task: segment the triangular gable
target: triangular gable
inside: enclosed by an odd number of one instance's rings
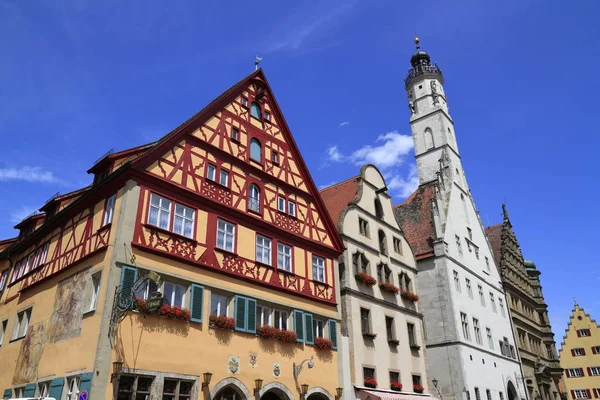
[[[231,157],[241,159],[252,166],[248,159],[243,158],[247,151],[243,149],[236,150],[239,143],[232,147],[228,136],[227,150],[221,142],[225,133],[230,136],[231,132],[225,131],[236,126],[234,121],[246,116],[251,110],[240,110],[241,99],[246,97],[249,92],[260,102],[265,103],[270,115],[271,123],[264,123],[264,127],[258,128],[252,119],[248,117],[248,132],[259,130],[269,137],[269,151],[267,155],[267,142],[263,150],[264,164],[263,171],[284,182],[295,190],[300,190],[308,194],[312,201],[304,209],[298,204],[299,215],[306,211],[306,216],[316,228],[309,228],[310,234],[302,231],[308,228],[296,225],[297,221],[292,220],[285,222],[293,233],[319,241],[320,229],[327,233],[329,244],[325,244],[342,253],[343,244],[322,200],[277,102],[262,70],[258,69],[231,87],[196,114],[157,142],[153,148],[131,163],[139,171],[159,171],[164,176],[158,176],[195,192],[202,193],[201,182],[196,179],[198,170],[205,168],[201,161],[202,157],[206,157],[207,162],[211,162],[205,151],[192,148],[199,140],[219,148],[219,158],[224,166]],[[282,153],[278,153],[281,160],[273,167],[271,156],[274,151],[278,151],[278,142]],[[270,204],[276,201],[276,193],[269,198],[265,193],[265,198]],[[232,185],[239,185],[241,181],[232,175]],[[247,148],[249,137],[244,137]],[[236,206],[231,199],[229,206]],[[195,175],[190,183],[189,175]],[[222,121],[230,119],[227,125]],[[233,168],[230,164],[223,168]],[[248,133],[242,130],[241,135]],[[247,190],[241,186],[239,190]]]

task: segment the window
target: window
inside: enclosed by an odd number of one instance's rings
[[[479,388],[477,387],[474,388],[475,392],[475,396],[476,400],[481,400]]]
[[[279,160],[278,153],[274,151],[272,151],[271,154],[271,159],[274,164],[279,164]]]
[[[278,196],[278,211],[283,212],[285,213],[286,209],[286,201],[284,197]]]
[[[421,385],[421,376],[419,375],[412,375],[413,386]]]
[[[2,294],[4,289],[5,289],[6,285],[8,279],[9,269],[5,269],[0,275],[0,298]]]
[[[482,345],[482,340],[480,328],[479,324],[479,320],[475,318],[473,318],[473,322],[475,339],[477,344]]]
[[[248,209],[255,212],[259,213],[260,211],[260,190],[257,184],[250,184],[249,186]]]
[[[490,265],[488,257],[485,257],[486,269],[489,273],[490,269]]]
[[[494,349],[493,339],[492,334],[492,332],[490,328],[486,328],[486,333],[488,341],[488,345],[490,349]]]
[[[591,336],[591,333],[589,329],[579,329],[581,330],[577,330],[577,333],[578,337],[587,337]]]
[[[282,330],[287,330],[288,328],[288,324],[289,314],[287,311],[275,310],[274,312],[274,316],[275,328]]]
[[[379,230],[379,247],[380,253],[384,254],[382,255],[387,255],[387,245],[385,233],[383,231]]]
[[[268,307],[260,305],[257,305],[257,328],[263,326],[272,326],[272,320],[271,309]]]
[[[492,400],[491,391],[488,389],[486,389],[486,392],[487,400]]]
[[[456,291],[461,292],[461,288],[459,276],[457,271],[453,271],[453,275],[455,286]]]
[[[171,201],[152,193],[150,199],[150,208],[148,218],[148,223],[157,227],[168,230],[170,226]]]
[[[96,309],[98,298],[101,280],[101,273],[97,273],[91,276],[91,290],[90,301],[89,306],[87,311],[92,311]]]
[[[135,296],[141,299],[147,300],[150,294],[157,292],[159,289],[156,283],[152,280],[148,279],[144,285],[145,286],[141,287],[139,291],[135,292]]]
[[[216,166],[212,165],[213,164],[208,164],[207,171],[207,177],[209,180],[216,181]]]
[[[38,393],[37,397],[43,398],[48,396],[49,392],[50,385],[51,381],[47,381],[43,382],[39,382],[38,385]]]
[[[582,348],[575,348],[571,350],[573,351],[572,352],[573,356],[585,356],[585,350]]]
[[[394,319],[391,317],[386,317],[385,316],[387,340],[389,341],[394,340],[395,340],[394,329]]]
[[[252,102],[251,105],[251,116],[260,120],[262,118],[261,113],[261,109],[258,103],[254,102]]]
[[[504,396],[503,392],[499,392],[499,398],[500,400],[504,400]]]
[[[472,232],[471,228],[467,228],[468,236],[469,240],[472,240]],[[464,197],[461,193],[461,199],[464,199]]]
[[[414,346],[418,344],[416,342],[414,324],[410,323],[407,323],[407,329],[409,341],[409,345],[412,346]]]
[[[462,254],[462,248],[460,238],[458,235],[455,235],[455,240],[456,244],[459,254]]]
[[[111,223],[113,218],[116,199],[116,194],[115,194],[108,198],[106,202],[104,218],[103,225],[106,225]]]
[[[313,279],[318,281],[321,282],[325,282],[325,261],[323,258],[313,255],[312,258],[313,275]]]
[[[389,373],[390,383],[393,382],[400,382],[400,374],[399,372],[391,371]]]
[[[8,319],[6,319],[2,321],[0,327],[0,346],[3,344],[5,335],[6,335],[6,331],[8,323]]]
[[[271,239],[268,238],[261,235],[256,235],[256,261],[267,265],[271,265]]]
[[[14,388],[15,397],[18,398],[23,398],[24,396],[24,392],[25,388],[24,386],[22,387]]]
[[[13,329],[12,340],[19,339],[25,337],[27,332],[31,316],[32,308],[19,312],[16,319],[15,324]]]
[[[470,340],[469,328],[468,321],[466,314],[461,312],[460,315],[461,323],[462,327],[463,335],[466,340]]]
[[[218,219],[217,228],[217,247],[227,251],[234,252],[235,230],[235,225],[231,223]]]
[[[293,217],[296,217],[296,206],[295,202],[291,201],[288,201],[288,214]]]
[[[375,368],[363,367],[363,376],[364,380],[369,379],[375,379]]]
[[[353,261],[354,273],[357,274],[361,272],[366,273],[368,273],[368,264],[369,264],[368,260],[364,254],[362,253],[357,252],[353,254]]]
[[[506,317],[504,306],[503,299],[499,297],[498,300],[499,307],[502,315],[504,317]]]
[[[600,388],[595,388],[593,389],[594,395],[595,398],[600,398]],[[556,391],[555,393],[555,399],[557,398]]]
[[[290,272],[292,272],[292,250],[291,246],[282,243],[278,243],[277,250],[277,268]]]
[[[146,400],[150,399],[150,390],[152,385],[153,379],[152,377],[134,376],[125,375],[120,377],[119,382],[118,393],[117,400]]]
[[[271,117],[270,113],[266,111],[265,110],[264,115],[265,120],[270,121]]]
[[[260,162],[262,161],[262,150],[260,142],[255,138],[252,138],[250,142],[250,158],[253,160]]]
[[[229,172],[224,170],[221,170],[220,173],[219,183],[224,186],[228,186],[229,176]]]
[[[481,305],[485,307],[485,300],[482,286],[480,285],[478,285],[478,289],[480,300]]]
[[[600,374],[600,367],[598,366],[594,366],[596,367],[589,367],[589,375],[592,376],[599,376]]]
[[[402,249],[402,243],[401,239],[394,237],[393,240],[394,251],[398,254],[402,255],[403,254]]]
[[[375,213],[376,217],[380,219],[383,218],[383,209],[381,203],[379,199],[375,199],[374,201],[375,209]]]
[[[363,335],[371,333],[370,330],[370,311],[367,309],[361,308],[360,315],[361,313],[361,331]]]
[[[67,391],[66,396],[66,400],[77,400],[79,392],[80,376],[71,376],[66,379],[66,385]]]
[[[410,277],[405,273],[403,272],[399,274],[399,284],[401,289],[405,291],[412,291],[411,281]]]
[[[467,291],[468,296],[472,299],[473,299],[473,294],[471,284],[471,282],[469,278],[465,278],[465,283]]]
[[[325,337],[324,329],[325,323],[321,320],[313,319],[313,325],[315,337]]]
[[[238,141],[240,140],[240,136],[239,129],[235,128],[232,128],[231,133],[231,137],[233,141]]]
[[[176,233],[189,238],[193,238],[193,230],[195,214],[195,210],[191,208],[178,204],[175,204],[174,229],[174,233]]]
[[[185,294],[187,289],[184,286],[167,281],[165,281],[163,286],[164,296],[164,302],[171,306],[176,306],[183,307],[185,303]]]
[[[368,221],[365,220],[359,217],[359,230],[360,234],[366,237],[369,237],[369,228]]]
[[[162,400],[190,400],[193,383],[192,381],[186,381],[171,379],[165,379],[163,389]]]
[[[378,280],[381,284],[381,282],[392,283],[391,280],[391,269],[385,264],[379,264],[377,270]]]
[[[592,353],[595,354],[600,354],[600,346],[593,346],[592,349]]]
[[[572,390],[573,394],[573,397],[576,399],[585,399],[589,398],[587,389],[576,389]]]
[[[249,106],[248,105],[248,100],[244,97],[242,97],[242,105],[245,107]]]
[[[226,296],[215,293],[211,293],[211,311],[210,313],[216,316],[226,316],[230,313],[228,313],[229,300]]]
[[[492,307],[493,312],[496,313],[497,313],[497,310],[494,296],[492,292],[489,293],[490,298],[490,302]]]

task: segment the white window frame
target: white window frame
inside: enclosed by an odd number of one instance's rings
[[[321,320],[317,319],[313,319],[314,333],[314,338],[321,337],[325,338],[325,322]]]
[[[584,355],[583,350],[583,348],[574,348],[573,350],[574,356],[582,356]]]
[[[260,197],[261,193],[260,189],[258,185],[254,183],[253,183],[249,185],[248,194],[248,209],[255,212],[259,213],[260,211]],[[255,191],[255,193],[252,192]]]
[[[468,317],[467,317],[466,313],[460,312],[461,328],[462,326],[463,335],[464,339],[470,341],[470,333],[468,321]]]
[[[190,238],[194,238],[195,213],[195,209],[186,206],[175,202],[175,207],[173,223],[173,232],[180,235]],[[191,226],[189,234],[185,235],[186,229],[186,223],[191,224]],[[179,231],[176,228],[177,224],[176,223],[177,219],[181,220],[181,223]]]
[[[480,302],[483,307],[485,307],[485,299],[483,290],[483,286],[482,285],[478,285],[478,291],[480,299]]]
[[[286,200],[284,197],[280,196],[278,196],[277,203],[278,211],[285,213],[286,211]]]
[[[218,248],[227,251],[234,252],[235,248],[235,239],[236,241],[235,233],[236,227],[233,223],[223,220],[219,218],[217,222],[217,240],[216,244]],[[232,247],[228,248],[227,243],[227,238],[231,236],[231,246]],[[219,244],[219,237],[222,236],[222,245]],[[228,231],[228,227],[231,227],[231,232]]]
[[[285,271],[292,272],[293,268],[292,257],[292,247],[284,243],[279,242],[277,245],[277,268]],[[288,250],[289,254],[286,253],[286,250]],[[287,263],[287,268],[286,266]]]
[[[491,348],[489,349],[494,349],[494,345],[492,332],[491,328],[487,327],[486,328],[486,333],[488,340],[488,346]]]
[[[187,287],[181,284],[172,281],[166,280],[163,284],[163,294],[165,297],[165,303],[173,306],[178,304],[174,304],[176,299],[177,293],[177,288],[182,288],[181,303],[180,307],[184,308],[186,304],[185,301],[186,297]],[[168,285],[172,286],[171,297],[170,299],[167,299],[166,292],[167,292],[166,287]]]
[[[569,367],[568,372],[569,377],[582,377],[584,376],[583,371],[581,368],[570,368]]]
[[[469,298],[473,299],[473,293],[470,279],[465,277],[465,283],[467,291]]]
[[[497,309],[495,299],[493,293],[494,292],[489,292],[490,300],[493,312],[496,313],[497,313]]]
[[[580,329],[578,330],[580,334],[578,335],[581,337],[588,337],[592,335],[588,335],[588,329],[586,328],[582,329]]]
[[[290,200],[288,200],[288,214],[293,217],[296,217],[296,204],[294,201]]]
[[[63,390],[63,394],[64,400],[77,400],[79,393],[80,381],[81,375],[74,375],[66,377],[65,382],[65,389]]]
[[[0,346],[2,345],[6,336],[6,332],[8,324],[8,317],[0,322]]]
[[[324,283],[326,282],[325,269],[325,259],[321,257],[316,255],[312,255],[313,278],[313,280],[318,281]]]
[[[586,389],[573,389],[574,398],[577,399],[585,399],[589,398]]]
[[[288,330],[289,328],[289,312],[283,310],[277,309],[275,309],[273,313],[274,319],[274,327],[281,330]],[[285,322],[285,326],[283,325]]]
[[[0,294],[1,294],[5,287],[8,279],[9,271],[11,269],[7,269],[3,271],[2,272],[0,275]]]
[[[212,291],[211,296],[210,313],[219,316],[229,316],[229,306],[230,300],[228,296],[213,292]],[[212,313],[215,301],[217,303],[216,308],[216,313]],[[225,310],[222,310],[223,306],[223,300],[224,304]]]
[[[105,213],[104,214],[103,226],[105,226],[111,223],[113,219],[116,200],[116,194],[111,195],[106,201]]]
[[[267,326],[272,326],[273,315],[272,314],[272,310],[270,307],[259,304],[257,306],[257,323],[258,327]]]
[[[41,381],[37,383],[37,397],[43,398],[48,397],[51,381],[52,380],[48,380],[44,381]]]
[[[272,264],[272,239],[262,235],[258,234],[256,236],[256,249],[255,256],[257,262],[271,266]]]
[[[477,318],[473,318],[473,322],[474,332],[475,339],[477,344],[482,345],[482,339],[481,332],[479,324],[479,320]]]
[[[600,345],[598,346],[592,346],[592,349],[595,349],[595,351],[594,355],[600,355]],[[594,350],[593,351],[594,353]]]
[[[207,176],[206,174],[207,179],[214,181],[216,181],[216,177],[217,167],[214,165],[209,163],[207,167]]]
[[[15,340],[23,338],[26,336],[30,323],[32,311],[32,306],[18,312],[16,317],[12,335],[11,340]]]
[[[170,230],[171,221],[171,217],[172,201],[155,193],[151,193],[148,211],[148,215],[147,220],[148,224],[155,226],[161,229]],[[167,227],[160,226],[161,216],[162,213],[167,213],[168,216],[167,221]],[[151,221],[151,209],[157,209],[156,220],[155,222]],[[158,205],[153,205],[152,198],[158,198]],[[168,208],[164,206],[164,202],[168,202]]]
[[[91,283],[92,281],[91,290],[90,301],[89,306],[87,311],[90,312],[95,310],[97,305],[100,287],[101,281],[101,273],[96,273],[91,276]]]
[[[458,272],[455,270],[453,270],[453,277],[455,285],[455,288],[457,292],[461,293],[460,277],[459,276]]]
[[[219,184],[221,184],[223,186],[228,187],[229,185],[229,171],[228,171],[221,169],[219,173]]]
[[[589,367],[590,376],[600,376],[600,366],[592,366],[594,367]]]

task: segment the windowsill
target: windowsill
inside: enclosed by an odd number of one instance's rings
[[[231,141],[237,144],[240,144],[241,143],[239,139],[231,138]]]
[[[148,223],[145,223],[141,225],[146,228],[151,229],[167,234],[172,235],[183,240],[194,243],[198,243],[195,239],[191,238],[185,236],[168,230]]]
[[[264,166],[262,160],[257,160],[253,158],[250,157],[249,160],[253,163],[258,164],[262,166]]]
[[[249,208],[247,210],[248,212],[259,216],[262,217],[262,213],[260,211],[256,211]]]
[[[112,224],[112,222],[111,222],[109,223],[108,223],[104,225],[97,230],[99,232],[107,230],[111,228]]]
[[[224,249],[217,247],[215,247],[214,250],[219,251],[225,254],[226,255],[232,256],[237,258],[239,256],[235,252]]]
[[[277,267],[275,270],[291,277],[295,277],[297,276],[294,272],[290,271],[288,271],[284,269]]]
[[[89,317],[95,314],[96,309],[95,308],[91,310],[89,310],[87,311],[82,314],[83,318]]]
[[[26,335],[23,335],[23,336],[16,338],[10,340],[9,343],[11,343],[19,341],[23,339],[25,339]]]
[[[228,186],[224,185],[219,182],[216,181],[209,178],[206,178],[206,181],[210,184],[212,184],[222,189],[227,191],[231,191],[231,188]]]
[[[320,280],[311,279],[310,281],[316,284],[323,285],[321,286],[331,287],[330,285],[325,282],[319,281]]]
[[[255,260],[255,262],[256,264],[265,268],[271,269],[275,269],[274,268],[272,265],[268,264],[258,261]]]
[[[284,211],[277,209],[278,213],[286,216],[292,219],[296,220],[298,219],[297,216],[293,215],[290,214]]]
[[[280,165],[279,161],[273,160],[271,160],[272,164],[279,166]]]
[[[491,274],[489,272],[484,270],[483,273],[484,273],[489,276]]]

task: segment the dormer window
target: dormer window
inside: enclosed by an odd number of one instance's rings
[[[260,120],[262,119],[262,112],[260,106],[257,102],[252,102],[250,110],[251,116]]]
[[[109,168],[105,168],[99,171],[95,174],[94,183],[100,182],[101,181],[108,176],[109,172]]]

